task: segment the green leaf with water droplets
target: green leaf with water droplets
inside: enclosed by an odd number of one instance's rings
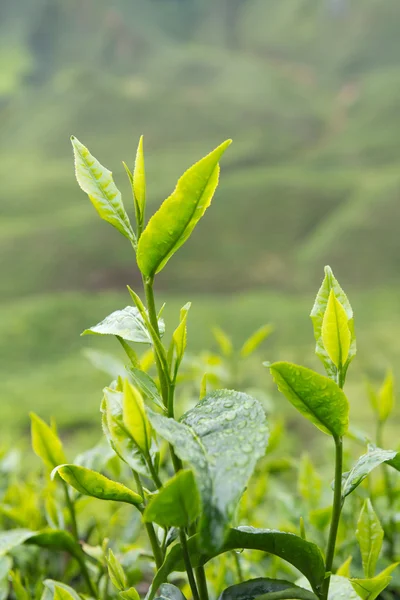
[[[268,440],[268,431],[265,415],[260,403],[246,394],[228,390],[221,390],[208,394],[191,410],[186,413],[179,422],[148,410],[151,423],[158,434],[172,444],[178,457],[189,464],[193,469],[202,501],[203,512],[200,527],[202,543],[208,550],[216,550],[222,545],[237,504],[258,459],[264,455]]]
[[[118,336],[127,341],[152,344],[152,339],[145,323],[137,307],[128,306],[121,310],[115,311],[109,315],[102,321],[96,325],[84,330],[81,335],[95,334],[100,335],[111,335]],[[158,322],[160,335],[164,335],[165,330],[164,322],[161,318]]]
[[[257,529],[250,527],[241,527],[230,529],[223,545],[217,552],[205,552],[201,545],[199,534],[195,535],[188,540],[188,547],[193,567],[205,565],[212,558],[229,551],[242,549],[257,550],[277,556],[288,562],[301,572],[307,579],[315,592],[320,589],[325,577],[325,566],[321,551],[316,544],[306,541],[296,535],[275,530]],[[177,544],[171,548],[150,587],[147,600],[153,599],[160,584],[165,581],[169,574],[175,571],[185,571],[185,566],[181,546]]]
[[[369,499],[366,499],[363,505],[357,525],[356,536],[360,549],[362,561],[365,577],[370,578],[374,577],[376,566],[382,546],[384,535],[384,531]]]
[[[311,592],[297,586],[292,582],[281,580],[265,578],[259,578],[245,581],[227,588],[220,594],[218,600],[253,600],[257,598],[257,600],[263,599],[268,600],[269,593],[276,592],[274,593],[283,592],[290,593],[290,599],[317,600],[317,596]],[[286,597],[289,598],[288,594]]]
[[[272,375],[279,389],[300,413],[307,418],[323,432],[338,437],[343,436],[348,429],[349,413],[349,403],[344,393],[334,381],[307,368],[286,362],[276,362],[269,366]]]
[[[330,357],[324,345],[322,330],[323,321],[327,307],[331,290],[333,290],[336,299],[339,301],[345,312],[348,320],[348,326],[350,333],[350,345],[347,360],[344,369],[344,375],[349,364],[356,354],[356,341],[354,329],[354,321],[352,308],[346,295],[333,274],[331,269],[328,265],[325,269],[325,277],[316,297],[310,316],[313,323],[314,335],[316,342],[316,353],[323,363],[329,377],[335,380],[337,379],[338,370],[336,365]]]
[[[176,527],[183,528],[189,526],[199,515],[201,506],[199,494],[192,470],[181,470],[164,485],[156,494],[151,497],[143,515],[144,522],[154,522],[163,527]]]
[[[330,579],[330,585],[329,589],[328,600],[360,600],[358,595],[353,588],[350,580],[344,577],[337,575],[332,575]],[[301,580],[296,581],[296,584],[309,589],[309,586],[307,582],[304,578],[299,579]]]
[[[172,584],[165,583],[160,586],[159,592],[156,599],[157,600],[186,600],[184,595],[179,588]]]
[[[142,503],[143,499],[137,494],[122,484],[111,480],[101,474],[81,466],[70,464],[66,464],[58,467],[53,471],[53,476],[57,473],[63,480],[75,489],[82,494],[104,500],[108,500],[132,504],[136,506]]]
[[[342,479],[342,497],[344,498],[348,495],[368,476],[371,471],[383,463],[392,461],[398,454],[394,451],[376,448],[361,456],[350,471],[343,474]]]
[[[74,152],[76,177],[79,185],[84,192],[88,194],[89,198],[94,206],[100,217],[112,225],[134,244],[136,243],[136,238],[123,204],[121,194],[114,182],[111,172],[100,164],[90,153],[87,148],[72,135],[71,140]]]
[[[163,203],[160,208],[151,218],[139,240],[137,252],[137,260],[139,268],[144,276],[151,277],[161,270],[172,256],[183,244],[188,238],[210,204],[218,183],[219,173],[219,160],[232,141],[228,140],[191,167],[180,178],[174,191]]]

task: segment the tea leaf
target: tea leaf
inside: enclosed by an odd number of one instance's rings
[[[134,244],[136,244],[136,238],[123,204],[120,191],[117,188],[113,180],[111,172],[100,164],[89,152],[87,148],[72,135],[71,140],[74,152],[76,177],[79,185],[84,192],[88,194],[89,198],[94,206],[100,217],[112,225]]]
[[[109,500],[127,503],[137,506],[141,504],[143,500],[140,496],[122,484],[113,481],[101,474],[81,466],[70,464],[66,464],[58,467],[54,470],[52,476],[56,473],[67,483],[82,494],[104,500]]]
[[[375,577],[368,579],[351,579],[350,581],[353,588],[357,593],[359,597],[365,600],[375,600],[387,586],[388,586],[392,579],[392,577],[379,575]]]
[[[287,591],[292,599],[316,600],[317,596],[311,592],[295,585],[294,583],[282,580],[263,578],[259,578],[243,582],[226,588],[220,595],[218,600],[252,600],[256,598],[260,600],[263,598],[268,599],[269,593],[274,592]],[[289,598],[288,594],[285,598]]]
[[[344,498],[352,492],[368,475],[373,469],[385,462],[390,461],[396,457],[397,453],[394,451],[384,450],[377,448],[361,456],[350,471],[343,474],[342,481],[342,497]]]
[[[42,459],[46,466],[50,469],[52,469],[58,465],[66,462],[66,459],[61,441],[51,427],[49,426],[40,418],[34,413],[30,413],[31,421],[32,446],[35,453],[38,457]]]
[[[109,549],[106,559],[108,571],[109,576],[112,583],[116,589],[120,591],[124,590],[127,586],[127,580],[126,575],[122,566],[115,556],[111,549]]]
[[[81,335],[95,334],[102,335],[111,335],[118,336],[127,341],[152,344],[152,339],[145,323],[137,307],[128,306],[122,310],[115,311],[109,315],[102,321],[96,325],[84,330]],[[159,325],[160,335],[164,335],[165,329],[164,322],[161,318],[158,323]]]
[[[143,520],[146,522],[154,522],[163,527],[187,527],[199,516],[200,510],[200,498],[195,479],[191,470],[181,470],[171,479],[170,479],[158,493],[152,496],[143,514]]]
[[[336,574],[343,577],[350,578],[350,568],[352,561],[353,557],[350,555],[342,565],[337,569]]]
[[[121,591],[119,592],[119,596],[125,600],[140,600],[140,596],[136,589],[134,587],[130,587],[128,590]]]
[[[217,551],[206,553],[200,543],[200,538],[198,534],[188,539],[188,546],[193,567],[202,566],[215,557],[228,551],[240,549],[259,550],[279,557],[288,562],[302,573],[307,578],[315,592],[319,591],[325,576],[325,565],[320,549],[314,544],[304,540],[300,537],[293,534],[272,530],[257,529],[250,527],[240,527],[236,529],[230,529],[223,546]],[[171,549],[154,579],[148,593],[147,600],[152,600],[161,582],[165,581],[169,574],[174,571],[185,571],[181,545],[175,545]]]
[[[161,270],[172,256],[183,244],[188,238],[210,204],[218,183],[219,169],[218,163],[222,155],[230,144],[232,140],[228,140],[187,170],[179,180],[175,189],[171,196],[164,201],[160,208],[151,218],[139,240],[137,252],[137,260],[139,268],[144,276],[151,277]]]
[[[56,584],[54,588],[54,597],[53,595],[54,600],[74,600],[75,597],[66,589]]]
[[[25,540],[25,543],[53,550],[62,551],[66,551],[79,561],[82,561],[82,550],[80,546],[72,536],[71,534],[64,530],[48,529],[44,529],[36,533],[34,531],[31,536]]]
[[[176,375],[179,366],[183,358],[185,351],[187,343],[187,318],[188,312],[191,306],[191,302],[189,302],[183,306],[180,313],[180,323],[174,332],[172,338],[172,342],[174,350],[176,355],[175,374]]]
[[[143,399],[138,389],[133,386],[125,379],[123,391],[123,421],[126,429],[141,451],[146,455],[150,452],[152,433],[151,426],[146,414]]]
[[[336,297],[333,289],[331,289],[325,313],[323,318],[321,332],[322,340],[326,351],[330,358],[337,368],[342,368],[345,364],[348,357],[351,341],[351,335],[348,324],[348,318],[344,308]]]
[[[136,218],[139,226],[143,223],[146,201],[146,180],[144,159],[143,146],[143,136],[141,136],[139,140],[136,156],[134,169],[132,174],[127,165],[123,162],[124,167],[126,171],[131,184],[134,201]]]
[[[24,586],[21,579],[21,575],[19,571],[9,570],[9,576],[12,583],[13,590],[16,598],[16,600],[30,600],[31,597],[29,592]]]
[[[243,358],[250,355],[258,348],[261,343],[271,335],[273,328],[271,325],[264,325],[252,334],[244,343],[241,349],[240,354]]]
[[[224,356],[229,357],[233,354],[233,346],[231,338],[219,327],[214,327],[212,330],[213,335],[221,351]]]
[[[303,454],[299,465],[298,486],[299,493],[302,497],[312,508],[316,508],[318,505],[321,497],[322,487],[322,483],[321,479],[309,457],[307,454]]]
[[[5,555],[14,548],[20,545],[25,542],[28,538],[36,533],[28,529],[22,528],[17,529],[12,529],[8,531],[4,531],[0,532],[0,557]]]
[[[153,379],[145,372],[140,369],[133,367],[128,368],[128,372],[132,378],[135,386],[140,389],[142,393],[147,399],[152,401],[158,407],[165,411],[166,409],[162,401],[162,399],[158,389]]]
[[[347,316],[351,339],[346,368],[343,370],[345,371],[356,353],[356,340],[354,330],[354,322],[352,309],[347,297],[334,276],[329,266],[325,267],[325,277],[319,290],[313,307],[310,315],[313,323],[314,335],[316,342],[316,353],[323,363],[329,377],[333,379],[337,378],[337,367],[331,359],[326,351],[322,337],[322,327],[324,316],[326,311],[331,290],[333,290],[336,298],[344,309]]]
[[[337,575],[332,575],[330,579],[330,585],[329,589],[328,600],[360,600],[358,595],[353,588],[350,580],[344,577]],[[307,583],[303,578],[295,582],[298,585],[304,586],[305,588],[310,589]]]
[[[47,590],[52,593],[54,597],[56,587],[61,588],[68,592],[73,599],[74,600],[81,600],[80,596],[74,589],[67,585],[61,582],[55,580],[49,579],[43,580],[43,585],[48,589],[44,591],[42,596],[42,600],[47,600],[48,596]]]
[[[209,394],[183,416],[180,422],[165,417],[149,410],[148,414],[152,425],[159,435],[165,438],[174,448],[176,453],[181,460],[188,462],[193,469],[202,501],[203,511],[200,528],[203,546],[210,550],[216,550],[222,545],[229,523],[233,516],[235,508],[258,459],[265,453],[268,439],[268,431],[264,412],[259,402],[246,394],[227,390],[220,390]]]
[[[160,589],[156,600],[187,600],[181,591],[181,590],[174,585],[167,583],[165,583],[160,586]]]
[[[364,502],[357,525],[356,536],[360,549],[364,573],[367,578],[374,578],[376,566],[382,546],[384,536],[384,532],[378,517],[375,512],[369,499]]]
[[[340,437],[346,433],[348,427],[349,411],[348,401],[344,393],[334,381],[307,368],[285,362],[276,362],[269,366],[272,375],[279,389],[300,413],[306,417],[322,431],[331,435]]]
[[[378,412],[380,421],[385,422],[392,412],[394,407],[394,383],[393,374],[390,370],[386,376],[386,377],[378,394]]]

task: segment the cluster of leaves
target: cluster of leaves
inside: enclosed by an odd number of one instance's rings
[[[264,405],[250,393],[218,387],[220,381],[240,381],[240,364],[271,332],[267,325],[258,330],[237,351],[224,331],[214,330],[223,358],[207,357],[200,385],[200,400],[185,411],[177,401],[177,389],[184,384],[194,363],[185,363],[189,302],[183,306],[169,344],[164,343],[165,324],[155,304],[153,280],[189,236],[211,202],[218,183],[220,160],[231,141],[226,141],[184,173],[171,194],[146,224],[146,185],[143,144],[140,140],[133,172],[124,164],[132,188],[136,220],[134,231],[110,171],[103,167],[76,138],[72,138],[78,183],[87,194],[100,216],[129,240],[142,275],[145,301],[129,287],[132,304],[107,316],[102,322],[85,330],[83,334],[114,336],[124,349],[129,363],[104,390],[101,406],[101,424],[107,444],[102,443],[69,463],[54,423],[49,424],[32,414],[32,446],[45,468],[45,476],[38,494],[37,483],[28,480],[23,488],[6,487],[1,511],[5,518],[20,525],[0,534],[1,578],[5,599],[10,579],[15,599],[76,600],[84,593],[94,598],[136,600],[145,592],[147,600],[156,598],[205,600],[219,593],[224,600],[262,598],[266,600],[292,599],[323,600],[345,597],[374,600],[389,584],[396,565],[395,512],[396,493],[387,466],[400,471],[400,454],[381,448],[383,427],[393,408],[393,377],[389,374],[380,392],[369,389],[378,424],[376,445],[369,444],[366,453],[345,473],[343,466],[343,437],[357,435],[349,429],[349,402],[343,390],[349,366],[356,353],[353,313],[348,299],[328,267],[311,313],[317,350],[326,371],[326,377],[300,365],[284,362],[266,363],[280,391],[301,414],[335,442],[335,462],[332,507],[320,507],[321,479],[307,455],[300,460],[299,491],[301,497],[300,532],[276,529],[264,507],[265,481],[283,468],[274,454],[283,429],[279,421],[269,429]],[[389,499],[390,519],[381,524],[373,505],[378,501],[375,493],[365,497],[356,526],[341,539],[340,520],[347,499],[379,464],[385,466],[385,496]],[[333,576],[336,547],[343,553],[355,537],[358,542],[364,577],[350,577],[350,556]],[[377,575],[376,569],[386,532],[388,565]],[[94,507],[98,499],[113,507],[98,513]],[[150,346],[141,357],[133,344]],[[320,543],[307,539],[308,526]],[[156,375],[149,375],[149,366],[154,362]],[[254,528],[253,514],[262,526]],[[246,549],[246,559],[237,554]],[[256,469],[257,477],[249,480]]]

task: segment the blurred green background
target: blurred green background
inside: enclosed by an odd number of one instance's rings
[[[179,306],[192,299],[188,341],[192,353],[213,345],[211,327],[218,323],[239,342],[264,322],[273,322],[276,331],[255,360],[286,358],[317,367],[308,315],[326,263],[331,265],[355,308],[359,353],[349,377],[349,392],[358,421],[367,426],[370,418],[363,382],[365,373],[378,381],[389,364],[396,370],[400,354],[400,233],[400,109],[400,2],[394,0],[95,0],[0,0],[0,279],[1,417],[3,438],[10,441],[28,428],[28,410],[35,410],[45,417],[55,415],[63,427],[85,434],[89,425],[99,432],[98,406],[107,376],[93,369],[81,352],[87,346],[120,352],[114,343],[79,337],[80,331],[130,302],[124,285],[140,290],[140,281],[128,243],[99,218],[75,182],[69,136],[74,133],[104,165],[111,169],[132,215],[132,206],[122,160],[132,164],[139,135],[144,133],[150,212],[171,192],[178,177],[189,165],[229,136],[235,141],[223,161],[220,186],[211,208],[183,250],[179,251],[156,282],[160,300],[167,300],[166,319],[176,319]],[[258,383],[270,389],[268,377],[259,366]]]

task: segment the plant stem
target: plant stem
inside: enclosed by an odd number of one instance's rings
[[[163,553],[160,547],[159,542],[152,523],[145,523],[145,526],[150,543],[152,550],[157,569],[159,569],[163,562]],[[133,470],[133,473],[135,480],[138,492],[144,500],[145,498],[143,487],[139,476],[137,472]]]
[[[343,458],[343,442],[341,437],[335,437],[335,473],[334,488],[333,509],[326,556],[326,572],[330,573],[332,569],[335,551],[336,541],[342,506],[342,480]],[[328,575],[324,581],[322,588],[321,596],[322,600],[327,600],[328,596],[330,581],[330,575]]]
[[[185,566],[187,572],[189,584],[193,595],[193,600],[200,600],[200,598],[196,584],[192,567],[189,553],[187,545],[186,535],[183,529],[180,529],[180,533],[179,533],[182,550]]]
[[[72,533],[78,545],[80,546],[79,539],[75,509],[74,504],[70,496],[68,486],[65,482],[63,485],[65,494],[66,502],[70,516],[71,522]],[[79,563],[81,569],[82,575],[86,582],[89,591],[91,595],[95,598],[97,597],[97,592],[94,584],[91,579],[87,568],[83,551],[81,549],[81,556],[77,559]]]
[[[233,551],[233,555],[237,572],[239,583],[243,582],[244,580],[241,564],[239,555],[238,554],[236,551]]]
[[[201,600],[209,600],[209,599],[206,576],[205,574],[205,570],[203,566],[201,566],[194,569],[197,585],[199,593]]]

